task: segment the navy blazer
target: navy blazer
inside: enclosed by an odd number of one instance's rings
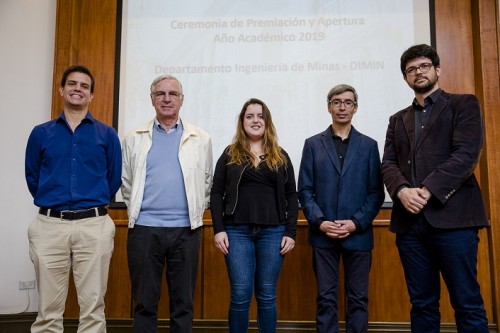
[[[433,195],[422,211],[426,219],[432,226],[439,228],[459,228],[488,226],[488,221],[479,186],[474,174],[483,143],[484,131],[479,102],[475,96],[466,94],[452,94],[442,91],[428,116],[426,125],[421,131],[419,141],[415,143],[415,110],[411,105],[390,117],[386,138],[382,167],[383,179],[388,191],[394,202],[391,219],[390,230],[397,233],[405,232],[416,219],[416,215],[409,213],[398,199],[397,194],[401,187],[427,187]],[[415,184],[412,184],[412,163],[416,163],[416,175]]]
[[[298,179],[298,195],[305,216],[309,224],[308,241],[313,247],[331,248],[339,244],[345,249],[364,251],[373,249],[373,235],[372,224],[384,200],[384,192],[382,179],[380,171],[380,157],[377,142],[371,138],[362,134],[352,127],[343,167],[341,168],[330,128],[305,140]],[[318,228],[324,220],[332,221],[355,218],[360,228],[346,238],[341,240],[329,238]]]

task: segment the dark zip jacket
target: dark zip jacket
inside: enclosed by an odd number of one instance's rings
[[[244,170],[251,165],[250,161],[244,165],[229,164],[229,156],[226,148],[217,162],[215,169],[212,188],[210,198],[210,207],[214,230],[214,234],[224,231],[223,216],[233,214],[236,208],[238,201],[238,188]],[[276,186],[279,220],[276,224],[284,224],[286,228],[284,235],[295,239],[298,213],[298,202],[294,172],[292,164],[288,155],[283,149],[282,151],[288,162],[288,165],[279,167],[277,171]]]

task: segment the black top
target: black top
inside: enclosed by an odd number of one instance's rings
[[[249,160],[241,165],[230,163],[230,158],[228,154],[228,148],[226,148],[218,160],[215,168],[210,198],[210,206],[215,234],[224,231],[224,224],[243,224],[252,223],[266,225],[285,225],[285,236],[295,239],[298,210],[298,201],[293,166],[287,153],[283,149],[282,152],[287,160],[287,164],[281,166],[275,171],[269,169],[263,159],[256,169]]]
[[[245,224],[268,225],[276,225],[279,221],[278,208],[276,190],[276,173],[271,171],[265,162],[261,161],[257,167],[250,166],[245,169],[240,180],[238,203],[233,215],[225,215],[224,220],[224,224]]]

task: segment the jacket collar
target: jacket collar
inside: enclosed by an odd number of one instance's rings
[[[451,95],[440,89],[433,93],[432,95],[437,94],[433,99],[434,107],[433,105],[432,112],[428,115],[427,124],[422,130],[420,134],[419,141],[417,142],[416,149],[426,137],[436,122],[435,121],[446,108],[449,102],[450,96]],[[410,147],[414,147],[415,133],[415,112],[414,107],[415,106],[411,105],[404,110],[402,117],[403,121],[408,137],[410,143]]]
[[[353,162],[355,158],[358,149],[361,142],[361,133],[356,130],[353,125],[351,128],[351,131],[349,135],[349,145],[346,154],[344,162],[342,169],[336,153],[336,150],[332,135],[331,126],[329,126],[321,135],[321,139],[327,153],[334,166],[339,174],[344,174],[349,167]]]
[[[179,122],[182,124],[183,128],[183,138],[185,138],[191,136],[195,136],[198,134],[197,133],[194,127],[189,123],[182,120],[182,118],[179,118]],[[149,133],[150,136],[152,136],[152,132],[155,121],[156,118],[154,118],[142,125],[135,130],[136,133]]]

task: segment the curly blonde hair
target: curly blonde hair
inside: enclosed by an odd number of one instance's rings
[[[252,155],[248,138],[243,126],[245,113],[249,105],[257,104],[262,106],[263,117],[265,124],[264,134],[262,139],[263,149],[266,156],[266,165],[272,170],[276,170],[280,167],[287,164],[287,160],[281,148],[278,144],[278,140],[275,127],[273,123],[270,111],[266,104],[262,101],[256,98],[251,98],[244,104],[238,118],[236,133],[228,150],[228,154],[230,158],[230,163],[241,165],[246,163],[252,159]]]

